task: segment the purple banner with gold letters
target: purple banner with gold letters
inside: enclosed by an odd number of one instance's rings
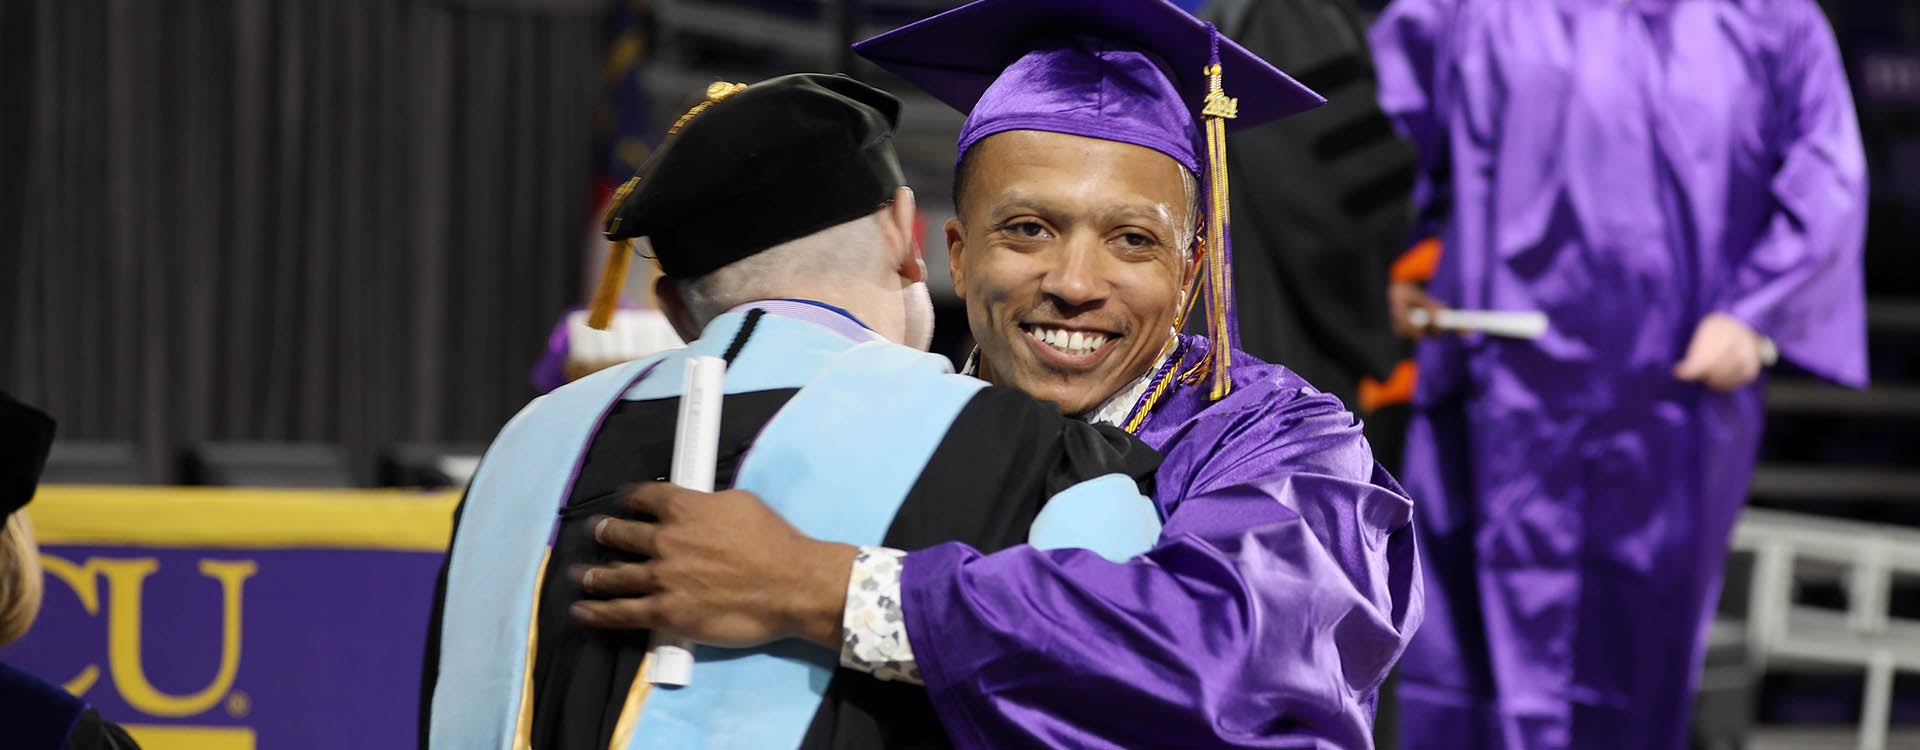
[[[392,492],[313,492],[46,487],[28,510],[41,542],[46,588],[41,616],[24,639],[0,651],[0,659],[67,688],[122,725],[148,750],[270,748],[406,748],[415,746],[420,674],[432,590],[448,531],[454,495]]]

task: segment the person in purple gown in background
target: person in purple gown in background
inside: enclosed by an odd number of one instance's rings
[[[869,550],[864,557],[888,562],[846,575],[865,594],[846,598],[842,665],[924,685],[952,745],[971,748],[1112,747],[1366,748],[1377,690],[1419,621],[1422,608],[1409,499],[1374,460],[1356,419],[1341,404],[1288,370],[1233,351],[1224,132],[1315,107],[1320,97],[1165,0],[981,0],[859,44],[858,52],[969,114],[960,139],[955,220],[946,227],[953,276],[978,343],[975,374],[1058,404],[1065,413],[1126,428],[1164,454],[1154,499],[1164,530],[1151,551],[1120,563],[1080,550],[1017,546],[989,555],[952,541],[917,550]],[[596,628],[659,627],[709,644],[734,624],[780,617],[775,594],[726,582],[767,580],[749,552],[763,542],[732,532],[723,514],[682,514],[652,524],[609,519],[637,536],[708,539],[697,552],[659,550],[658,564],[705,570],[698,585],[655,584],[625,593],[651,602],[622,608],[630,618],[593,617]],[[1189,303],[1209,317],[1209,336],[1176,334]],[[883,660],[862,657],[860,643],[889,643]],[[885,603],[884,612],[861,611],[855,601]],[[697,508],[713,498],[688,497],[678,507]]]
[[[1402,663],[1401,709],[1407,748],[1682,748],[1686,743],[1690,707],[1733,524],[1745,500],[1763,421],[1764,366],[1774,361],[1845,386],[1865,385],[1862,252],[1867,183],[1862,146],[1844,69],[1830,26],[1813,0],[1396,0],[1371,28],[1383,107],[1421,151],[1429,193],[1450,203],[1431,299],[1456,308],[1543,310],[1551,326],[1539,340],[1441,336],[1420,343],[1420,387],[1403,470],[1417,507],[1430,614]]]

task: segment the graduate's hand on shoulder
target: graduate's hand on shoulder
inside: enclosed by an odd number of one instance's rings
[[[1763,366],[1765,343],[1761,336],[1742,321],[1724,313],[1712,313],[1705,317],[1697,327],[1684,358],[1675,368],[1675,376],[1682,381],[1699,382],[1719,391],[1736,390],[1754,382]]]
[[[652,629],[715,646],[745,647],[790,637],[803,638],[836,649],[848,578],[856,547],[819,541],[803,535],[751,493],[739,489],[707,494],[664,483],[651,483],[633,487],[622,501],[630,511],[656,518],[656,522],[605,518],[595,522],[595,538],[603,545],[648,558],[645,562],[583,567],[571,573],[592,599],[574,604],[571,616],[588,626],[612,629]]]

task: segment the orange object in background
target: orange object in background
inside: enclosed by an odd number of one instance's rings
[[[1370,414],[1382,408],[1410,403],[1414,395],[1417,382],[1418,370],[1416,363],[1410,359],[1403,359],[1397,365],[1387,381],[1382,382],[1370,377],[1363,376],[1358,390],[1358,406],[1362,415]]]
[[[1364,375],[1359,385],[1357,406],[1363,416],[1384,408],[1410,403],[1415,393],[1418,379],[1418,367],[1412,359],[1402,359],[1386,382]],[[1388,270],[1391,282],[1425,283],[1433,277],[1443,248],[1439,239],[1431,237],[1417,242],[1401,255]]]
[[[1390,267],[1389,276],[1392,281],[1422,283],[1429,281],[1435,275],[1441,252],[1441,244],[1439,239],[1430,237],[1417,242],[1400,256]]]

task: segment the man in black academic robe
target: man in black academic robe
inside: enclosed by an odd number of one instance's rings
[[[924,267],[911,245],[912,195],[902,184],[889,139],[898,104],[884,94],[839,76],[799,75],[715,95],[686,119],[609,217],[611,239],[648,235],[664,272],[659,298],[694,351],[725,351],[729,378],[761,378],[822,347],[849,349],[910,340],[924,348],[930,307],[922,304]],[[536,600],[528,717],[522,738],[541,749],[608,748],[634,720],[629,698],[649,645],[649,632],[591,629],[569,616],[569,608],[593,596],[572,571],[625,559],[594,540],[598,518],[630,515],[631,484],[667,479],[673,455],[678,390],[648,391],[650,359],[594,377],[619,378],[622,391],[596,427],[565,493]],[[989,552],[1025,542],[1048,500],[1093,480],[1122,476],[1125,494],[1146,508],[1159,455],[1122,430],[1063,417],[1057,407],[1019,392],[966,380],[973,392],[955,412],[906,402],[881,406],[906,417],[927,410],[921,429],[939,437],[929,456],[896,459],[920,462],[878,545],[911,550],[955,540]],[[885,666],[858,662],[847,641],[839,668],[798,744],[807,748],[944,747],[951,745],[921,686],[881,680],[866,671]],[[715,487],[729,488],[779,415],[819,382],[729,392],[722,405]],[[806,209],[764,211],[752,225],[680,227],[676,224],[728,203],[731,192],[756,181],[762,186],[790,181],[784,194],[811,192]],[[444,570],[435,605],[423,685],[422,744],[429,747],[434,697],[446,659],[501,659],[512,655],[441,653],[449,576]],[[808,283],[826,273],[818,264],[835,259],[860,264],[861,250],[833,246],[871,242],[889,264],[878,285]],[[475,482],[487,481],[490,463],[518,458],[497,455],[515,427],[510,424],[484,460]],[[458,565],[461,550],[491,543],[456,534],[449,564]],[[562,388],[551,399],[599,386],[591,378]],[[935,372],[909,372],[900,378],[960,378]],[[713,316],[714,297],[727,298],[725,313]],[[824,455],[846,448],[827,442],[816,447]],[[749,289],[714,289],[729,280]]]

